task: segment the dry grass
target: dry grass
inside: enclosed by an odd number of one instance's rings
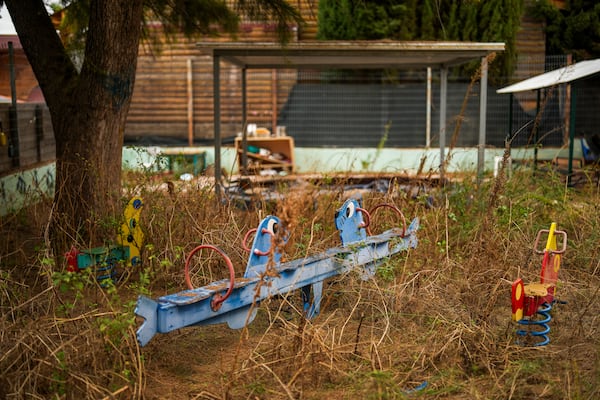
[[[340,189],[326,192],[314,185],[278,188],[284,196],[277,203],[257,202],[248,210],[232,204],[216,207],[211,188],[200,189],[190,184],[172,185],[169,190],[143,176],[130,176],[125,197],[140,193],[146,202],[141,222],[147,239],[142,269],[130,271],[113,287],[101,288],[87,273],[74,277],[64,273],[64,265],[54,265],[44,238],[49,203],[43,202],[16,215],[3,218],[0,263],[0,398],[133,399],[396,399],[408,398],[449,399],[592,399],[600,397],[600,324],[598,320],[600,277],[600,193],[596,182],[567,189],[559,176],[521,171],[507,181],[472,184],[469,176],[444,188],[428,188],[415,198],[395,183],[387,193],[363,193],[365,209],[383,202],[395,203],[409,220],[420,217],[419,246],[390,260],[379,269],[375,278],[364,282],[355,272],[326,282],[320,316],[307,322],[302,316],[298,291],[262,302],[255,322],[239,332],[223,326],[194,327],[155,337],[144,349],[136,344],[133,308],[139,292],[155,297],[185,289],[183,267],[186,254],[200,243],[217,245],[231,257],[240,277],[248,257],[241,243],[245,233],[269,213],[277,214],[288,228],[289,240],[284,249],[288,261],[339,245],[333,222],[334,211],[350,193]],[[554,306],[550,346],[538,348],[515,346],[515,326],[510,320],[510,283],[519,276],[530,282],[536,279],[542,261],[531,249],[537,231],[554,221],[570,235],[557,296],[566,303]],[[226,270],[216,257],[206,254],[195,258],[192,271],[198,285],[226,277]],[[373,224],[375,234],[400,222],[393,213],[380,212]],[[426,380],[429,386],[415,393],[408,392]]]

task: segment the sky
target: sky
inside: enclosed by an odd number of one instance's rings
[[[0,34],[16,34],[16,32],[13,26],[12,21],[6,7],[2,7],[0,11]]]

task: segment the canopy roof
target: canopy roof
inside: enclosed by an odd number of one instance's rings
[[[241,42],[201,42],[196,44],[200,52],[213,57],[213,76],[215,92],[213,97],[215,133],[215,190],[219,199],[220,193],[220,151],[221,145],[220,122],[220,61],[227,61],[241,68],[244,75],[247,69],[359,69],[367,68],[380,69],[392,68],[403,69],[432,67],[440,69],[440,131],[445,133],[446,115],[447,68],[479,59],[482,67],[480,113],[480,143],[478,153],[478,170],[482,171],[485,145],[485,124],[487,89],[487,55],[494,52],[504,51],[505,43],[451,42],[428,42],[412,41],[408,42],[386,41],[304,41],[283,45],[279,43]],[[445,149],[445,134],[440,136],[440,170],[443,176]],[[242,79],[242,93],[246,94],[245,79]],[[242,104],[245,125],[246,105]]]
[[[234,42],[224,43],[206,42],[196,43],[201,52],[223,59],[243,68],[312,68],[317,69],[340,68],[374,68],[378,69],[391,68],[403,68],[448,67],[461,64],[478,59],[496,51],[504,51],[505,47],[504,43],[456,42],[438,42],[356,41],[303,41],[285,45],[269,42]]]
[[[498,90],[497,93],[511,93],[534,90],[553,86],[564,83],[568,83],[600,72],[600,59],[584,61],[566,66],[522,81]]]

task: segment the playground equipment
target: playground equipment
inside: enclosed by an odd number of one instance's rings
[[[65,255],[67,262],[67,271],[76,272],[88,268],[94,268],[98,282],[102,282],[107,279],[115,280],[117,272],[117,267],[120,263],[124,263],[130,266],[136,266],[141,263],[140,252],[144,237],[144,235],[139,225],[140,216],[143,206],[143,200],[139,197],[134,197],[128,203],[124,211],[124,221],[121,226],[117,238],[117,245],[113,245],[81,250],[73,247]]]
[[[135,313],[145,319],[137,331],[137,338],[141,346],[146,345],[156,333],[167,333],[187,326],[227,323],[230,328],[240,329],[254,320],[259,302],[271,296],[284,294],[297,289],[301,290],[305,317],[311,318],[319,313],[324,280],[360,268],[363,278],[368,278],[374,274],[377,266],[393,255],[417,246],[416,232],[419,227],[419,221],[416,217],[407,228],[403,214],[394,206],[386,205],[401,216],[403,223],[402,228],[393,228],[377,235],[367,235],[367,228],[370,223],[370,213],[361,207],[358,199],[349,199],[335,212],[335,224],[341,239],[341,246],[329,249],[319,254],[287,262],[281,262],[281,254],[277,244],[285,241],[285,237],[279,228],[280,220],[275,216],[268,216],[262,220],[256,229],[252,231],[255,235],[243,278],[236,278],[233,264],[224,252],[212,245],[201,245],[192,250],[186,258],[185,278],[188,289],[153,300],[145,296],[139,296]],[[193,255],[204,249],[217,252],[226,262],[229,272],[229,278],[195,289],[190,278],[189,263]],[[244,236],[244,248],[249,235]]]
[[[540,278],[540,282],[524,285],[523,280],[519,278],[513,282],[511,295],[512,305],[512,319],[528,329],[518,329],[516,334],[523,339],[517,342],[524,345],[542,346],[547,345],[550,341],[549,337],[552,306],[555,302],[556,287],[562,256],[566,250],[567,242],[567,233],[556,229],[556,223],[552,223],[549,230],[539,230],[534,245],[534,251],[538,254],[543,255]],[[543,234],[547,234],[547,240],[544,250],[538,250],[538,245]],[[559,251],[557,237],[561,237],[561,247]]]

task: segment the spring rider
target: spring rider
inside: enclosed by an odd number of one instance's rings
[[[556,223],[552,223],[549,229],[540,230],[537,235],[534,246],[534,251],[543,256],[539,283],[524,284],[520,277],[513,282],[511,295],[512,305],[512,319],[527,329],[517,329],[516,334],[521,338],[517,343],[522,345],[539,346],[546,346],[550,341],[549,336],[550,328],[549,323],[552,318],[550,313],[555,302],[556,288],[562,255],[565,253],[567,244],[567,233],[556,229]],[[537,249],[542,235],[547,235],[546,245],[543,250]],[[560,248],[557,237],[561,238]]]
[[[76,272],[88,268],[94,268],[96,275],[96,280],[102,284],[107,279],[115,280],[117,276],[117,267],[120,263],[129,266],[137,266],[141,264],[140,251],[144,239],[144,235],[139,224],[140,215],[143,207],[143,200],[139,197],[134,197],[128,203],[124,211],[124,220],[121,225],[117,237],[117,244],[80,250],[73,246],[65,255],[67,262],[67,271]]]

